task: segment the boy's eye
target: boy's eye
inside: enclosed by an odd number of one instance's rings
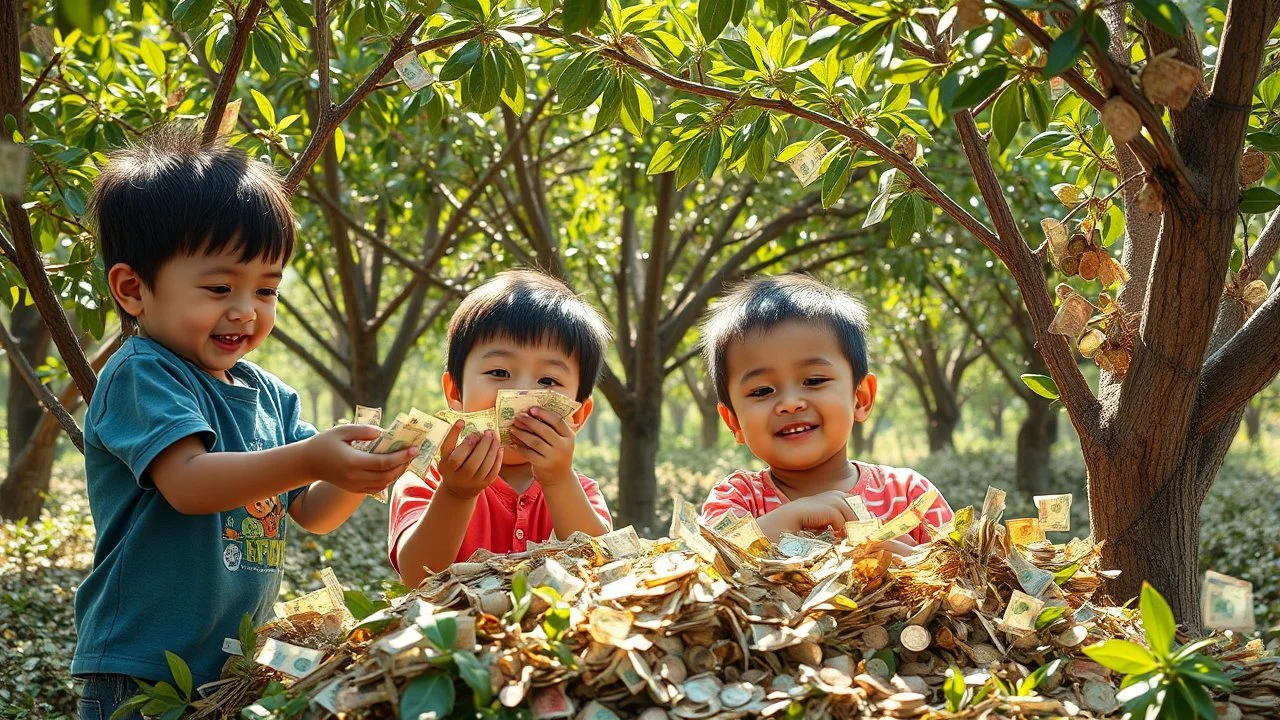
[[[752,390],[747,393],[747,397],[751,397],[756,398],[765,396],[772,392],[772,388],[768,387],[760,387]]]
[[[822,377],[813,377],[805,379],[805,385],[810,386],[816,386],[821,385],[830,381],[830,378]]]
[[[556,378],[550,377],[544,377],[539,379],[539,383],[545,386],[549,386],[560,385],[560,382]]]
[[[228,293],[232,290],[229,286],[221,285],[216,285],[214,286],[206,286],[205,289],[216,295],[223,295]]]
[[[484,374],[499,378],[509,378],[510,374],[504,369],[494,369],[487,372]]]
[[[278,288],[273,288],[267,287],[259,290],[259,295],[266,297],[270,297],[274,298],[279,297],[280,294]]]

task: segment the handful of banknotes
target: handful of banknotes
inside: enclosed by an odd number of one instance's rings
[[[422,478],[439,453],[440,448],[452,425],[460,419],[465,423],[458,437],[459,441],[474,433],[491,430],[497,433],[503,446],[512,446],[511,430],[518,414],[536,407],[552,412],[560,419],[567,418],[581,407],[581,403],[552,390],[502,390],[498,392],[494,407],[486,410],[464,413],[446,409],[432,416],[413,407],[408,413],[400,413],[377,439],[356,444],[357,448],[378,454],[391,453],[410,447],[419,447],[419,452],[408,470]],[[382,426],[382,409],[356,406],[355,423]],[[382,502],[386,502],[386,490],[372,496]]]

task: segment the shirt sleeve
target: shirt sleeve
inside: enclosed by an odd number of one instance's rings
[[[426,478],[421,478],[408,471],[396,482],[391,490],[388,545],[389,561],[398,574],[397,550],[401,537],[409,530],[414,527],[424,514],[441,480],[433,463],[429,468]]]
[[[596,514],[604,523],[610,532],[614,529],[611,513],[596,481],[578,472],[578,479],[589,502]]]
[[[740,517],[747,515],[758,517],[764,514],[756,505],[748,480],[742,473],[733,473],[712,488],[702,506],[701,517],[704,521],[712,522],[726,513],[731,512]]]
[[[193,435],[198,436],[207,450],[216,443],[216,435],[205,415],[194,389],[183,382],[180,369],[172,366],[159,357],[143,354],[136,354],[116,367],[99,385],[98,392],[102,397],[94,423],[99,441],[105,450],[123,461],[143,489],[154,489],[154,484],[147,474],[148,467],[158,455],[179,440]]]

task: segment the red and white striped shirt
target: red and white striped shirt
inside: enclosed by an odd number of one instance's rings
[[[883,521],[888,521],[906,509],[912,501],[934,488],[931,482],[911,469],[853,462],[858,471],[858,479],[849,494],[861,497],[868,511]],[[730,475],[713,487],[702,507],[702,519],[711,521],[730,511],[740,516],[746,513],[758,518],[790,501],[772,481],[769,471],[765,469],[757,472],[738,471]],[[950,521],[954,514],[941,492],[925,515],[926,522],[939,527]],[[929,541],[926,527],[922,524],[908,534],[917,544]]]

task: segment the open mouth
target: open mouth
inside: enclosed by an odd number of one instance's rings
[[[780,431],[775,432],[775,436],[786,438],[797,438],[804,437],[817,430],[818,425],[809,423],[794,423],[783,427]]]
[[[227,352],[233,352],[239,350],[247,341],[250,336],[242,334],[222,334],[220,335],[212,335],[211,338],[214,344],[220,349]]]

